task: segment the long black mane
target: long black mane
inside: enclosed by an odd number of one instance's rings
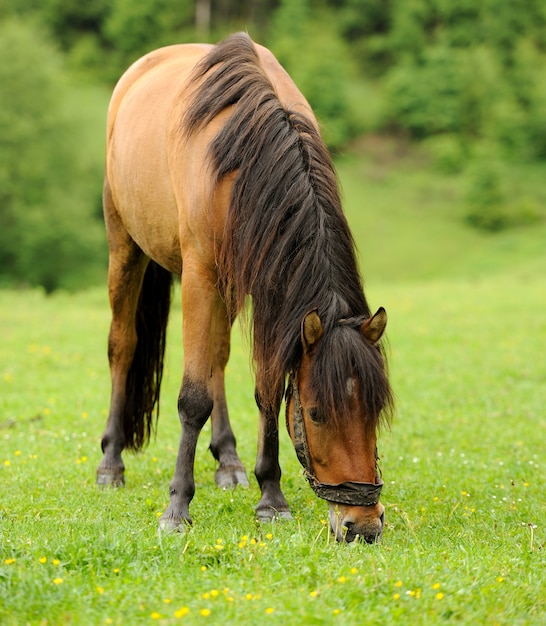
[[[316,308],[325,330],[323,343],[328,350],[320,350],[315,360],[317,399],[332,416],[349,412],[345,401],[347,376],[357,374],[371,421],[378,420],[380,409],[390,403],[390,391],[380,354],[366,343],[352,326],[337,324],[341,318],[369,317],[370,313],[358,269],[353,238],[342,210],[337,179],[329,153],[313,121],[301,113],[283,106],[262,66],[252,40],[241,32],[216,45],[199,64],[193,76],[198,83],[182,126],[189,137],[228,107],[232,107],[231,114],[211,144],[210,155],[217,182],[232,172],[236,172],[224,235],[218,251],[219,286],[233,315],[242,310],[247,294],[252,296],[253,350],[258,386],[266,392],[259,398],[264,407],[275,406],[284,389],[286,374],[298,367],[301,359],[301,323],[307,313]]]

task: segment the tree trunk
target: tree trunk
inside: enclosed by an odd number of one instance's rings
[[[195,20],[196,28],[197,32],[202,35],[206,37],[210,34],[211,10],[211,0],[196,0]]]

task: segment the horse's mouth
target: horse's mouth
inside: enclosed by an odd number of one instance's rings
[[[338,542],[343,543],[350,543],[357,541],[369,544],[379,543],[382,537],[384,525],[384,509],[378,517],[361,521],[356,521],[356,515],[341,515],[338,505],[330,503],[329,518],[330,526],[330,530]]]

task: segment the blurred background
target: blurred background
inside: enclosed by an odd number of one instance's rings
[[[60,288],[71,290],[104,282],[107,259],[101,204],[105,114],[112,87],[128,65],[143,54],[162,45],[194,41],[216,42],[234,30],[244,30],[275,53],[315,109],[340,175],[346,207],[367,273],[380,280],[424,279],[447,275],[470,275],[545,258],[546,209],[546,2],[537,0],[168,0],[0,0],[0,287],[41,286],[48,293]]]

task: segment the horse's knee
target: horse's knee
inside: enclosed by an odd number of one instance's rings
[[[198,381],[193,381],[185,376],[178,400],[178,407],[179,417],[183,426],[193,426],[194,428],[201,429],[211,414],[213,406],[213,399],[205,384]]]

